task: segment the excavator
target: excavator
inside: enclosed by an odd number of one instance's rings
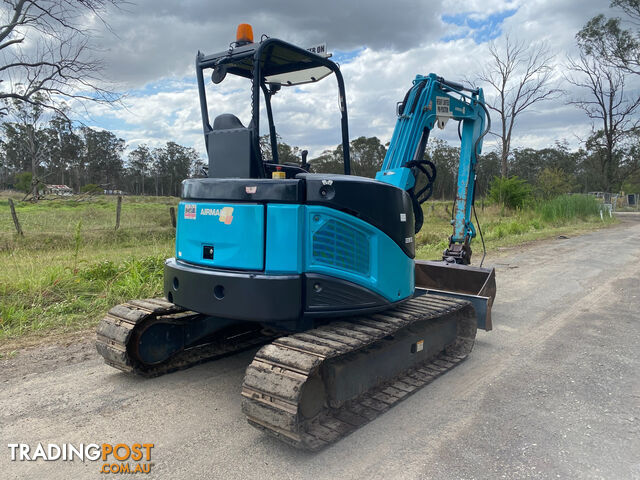
[[[256,43],[250,26],[242,23],[230,48],[212,55],[196,54],[196,71],[205,143],[209,161],[205,177],[185,179],[177,214],[175,257],[166,260],[164,268],[164,298],[132,300],[112,308],[98,325],[96,346],[106,363],[120,370],[153,377],[261,345],[247,368],[241,391],[242,409],[250,424],[295,447],[314,451],[333,443],[372,420],[463,361],[471,352],[478,329],[492,330],[491,309],[496,293],[494,269],[471,266],[471,241],[477,234],[471,219],[475,188],[475,168],[490,121],[482,91],[434,75],[418,75],[398,106],[396,125],[383,165],[374,179],[351,175],[346,93],[340,67],[320,48],[313,52],[265,35]],[[336,79],[342,141],[343,174],[312,173],[304,151],[300,163],[280,162],[271,99],[282,89],[320,81],[331,76]],[[457,123],[461,145],[456,194],[451,222],[453,231],[441,261],[416,261],[415,235],[424,226],[422,204],[432,194],[437,167],[424,157],[429,135],[435,127],[444,128],[449,119]],[[246,126],[232,113],[220,113],[210,122],[204,72],[216,86],[230,76],[247,79],[251,95],[251,120]],[[265,158],[260,147],[260,115],[266,113],[272,158]]]

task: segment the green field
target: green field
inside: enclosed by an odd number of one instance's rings
[[[60,199],[44,200],[35,204],[20,202],[20,194],[0,193],[0,346],[14,345],[16,339],[49,335],[92,327],[111,306],[127,299],[162,295],[162,268],[164,259],[173,255],[174,231],[168,209],[179,201],[175,198],[126,196],[123,201],[120,229],[115,232],[116,198],[104,196],[88,197],[81,199]],[[591,201],[576,210],[576,199],[567,201],[560,198],[558,202],[520,211],[505,210],[496,205],[478,206],[478,213],[489,252],[499,248],[568,233],[575,233],[609,224],[612,220],[602,221]],[[432,202],[424,205],[425,225],[416,240],[419,258],[436,259],[440,257],[450,235],[451,202]],[[13,197],[25,237],[16,234],[8,206],[8,197]],[[474,260],[476,265],[483,254],[479,239],[474,242]]]

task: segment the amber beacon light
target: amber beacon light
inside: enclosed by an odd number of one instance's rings
[[[253,43],[253,32],[252,28],[250,24],[243,23],[238,25],[237,30],[236,41],[240,44]]]

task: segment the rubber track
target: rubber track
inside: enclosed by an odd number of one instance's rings
[[[241,340],[224,343],[218,341],[192,347],[175,354],[165,363],[150,366],[138,361],[132,353],[131,343],[136,341],[136,334],[141,327],[145,327],[151,322],[157,321],[182,323],[192,321],[202,315],[192,311],[188,311],[161,298],[132,300],[112,308],[101,321],[97,329],[96,347],[98,352],[104,359],[105,363],[117,369],[147,377],[153,377],[190,367],[194,365],[263,344],[275,337],[258,334],[243,336]]]
[[[247,370],[242,390],[244,412],[250,424],[295,447],[307,450],[318,450],[340,439],[372,420],[458,364],[465,359],[472,349],[477,328],[474,310],[468,302],[448,297],[427,294],[415,298],[395,309],[376,314],[339,321],[302,333],[280,338],[260,350]],[[451,315],[455,316],[457,323],[457,336],[454,342],[434,357],[377,386],[355,399],[335,408],[328,405],[313,419],[305,419],[300,410],[303,390],[309,379],[316,382],[323,363],[371,346],[418,321],[430,320],[435,323]]]

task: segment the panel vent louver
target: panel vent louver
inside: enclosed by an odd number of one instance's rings
[[[331,219],[326,222],[320,229],[313,234],[312,256],[315,263],[365,275],[369,275],[370,255],[370,248],[367,236],[360,231],[345,223]]]

